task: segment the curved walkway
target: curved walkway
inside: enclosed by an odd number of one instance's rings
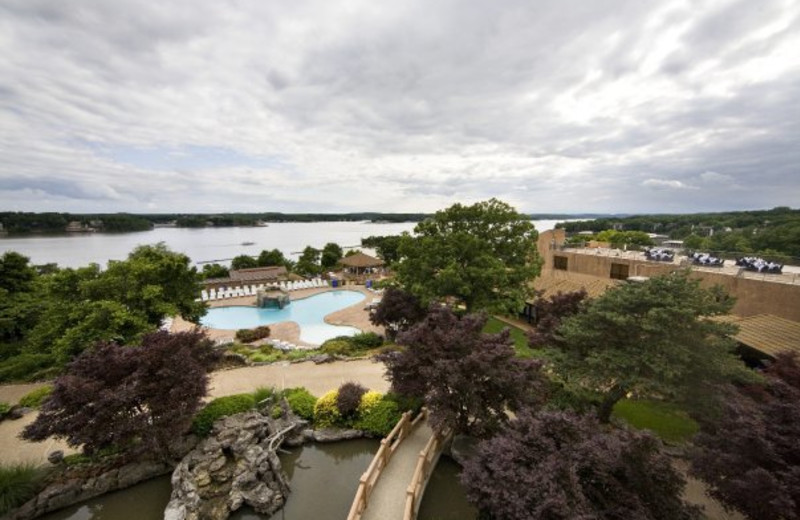
[[[420,453],[425,447],[433,433],[426,421],[421,421],[401,443],[388,464],[382,471],[378,480],[369,497],[367,506],[362,516],[362,520],[403,520],[408,487],[412,480]]]
[[[286,363],[240,368],[211,373],[209,388],[209,398],[253,391],[260,386],[273,386],[277,388],[304,386],[314,395],[320,396],[329,390],[337,388],[343,383],[349,381],[357,382],[368,388],[386,393],[390,385],[384,377],[384,365],[367,359],[317,365],[311,362],[295,363]],[[37,465],[46,463],[48,453],[54,450],[64,450],[67,454],[76,452],[63,442],[51,438],[44,442],[36,443],[22,440],[18,436],[24,427],[35,419],[37,413],[31,413],[16,421],[7,420],[0,422],[0,464],[27,462]],[[21,385],[0,385],[0,401],[16,403],[21,396],[43,384],[25,384]]]

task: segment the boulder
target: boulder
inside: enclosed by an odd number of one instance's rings
[[[330,429],[312,430],[308,429],[303,431],[303,435],[307,440],[322,443],[335,442],[360,438],[367,436],[364,431],[351,429]]]
[[[308,424],[289,415],[276,419],[254,410],[220,419],[214,426],[209,437],[198,444],[176,467],[172,477],[173,492],[164,516],[171,520],[214,520],[227,518],[231,512],[246,504],[262,515],[270,515],[282,507],[290,490],[275,451],[286,434],[295,437],[298,426]]]
[[[47,460],[52,464],[57,465],[64,461],[64,454],[63,450],[57,450],[50,452],[47,456]]]

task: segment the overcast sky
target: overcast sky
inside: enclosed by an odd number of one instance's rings
[[[483,0],[446,1],[82,0],[1,0],[0,21],[0,210],[96,212],[349,211],[433,211],[454,203],[498,197],[526,212],[684,212],[800,206],[800,3],[796,0],[699,1]]]

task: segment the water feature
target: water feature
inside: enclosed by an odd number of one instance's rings
[[[242,508],[230,517],[235,520],[301,520],[312,518],[346,518],[358,485],[358,480],[369,464],[378,448],[380,441],[368,439],[357,440],[325,444],[310,444],[280,455],[281,460],[292,490],[285,507],[270,518],[256,513],[248,508]],[[42,520],[161,520],[171,492],[170,477],[164,476],[43,516]]]
[[[234,520],[303,520],[313,518],[345,519],[358,486],[358,481],[378,449],[379,440],[362,439],[327,444],[311,444],[291,450],[280,455],[284,470],[287,474],[292,491],[284,508],[270,517],[258,514],[248,508],[242,508],[230,517]],[[170,476],[166,475],[44,516],[41,520],[161,520],[171,492]],[[476,512],[467,502],[457,476],[460,466],[443,455],[432,475],[420,508],[419,519],[424,520],[470,520],[476,518]]]
[[[331,338],[342,335],[352,335],[361,331],[352,327],[329,325],[322,320],[328,314],[355,304],[365,299],[364,294],[355,291],[337,290],[322,293],[294,301],[282,309],[245,306],[232,306],[211,308],[201,321],[204,326],[219,329],[232,329],[251,328],[286,321],[295,321],[300,327],[300,339],[308,343],[318,345]]]

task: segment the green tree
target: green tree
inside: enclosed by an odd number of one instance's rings
[[[399,260],[399,251],[401,236],[397,235],[392,236],[370,236],[361,240],[361,245],[364,247],[374,248],[378,256],[388,265],[390,265]]]
[[[294,267],[294,271],[299,274],[309,276],[319,274],[321,271],[320,261],[321,251],[310,246],[307,246],[303,251],[300,257]]]
[[[399,253],[401,258],[396,267],[399,282],[404,289],[416,295],[426,304],[438,300],[453,298],[464,305],[468,311],[483,310],[503,312],[521,308],[532,292],[529,282],[538,275],[542,263],[536,249],[537,232],[530,221],[506,203],[492,199],[469,206],[457,204],[439,212],[416,226],[414,236],[406,234],[401,238]]]
[[[231,269],[233,270],[248,269],[258,267],[258,263],[256,259],[251,256],[247,255],[239,255],[234,257],[231,263]]]
[[[733,300],[721,298],[717,291],[700,288],[698,280],[690,279],[688,271],[650,279],[644,283],[628,284],[609,291],[589,303],[585,310],[564,320],[557,332],[563,341],[558,342],[563,355],[557,357],[557,369],[563,377],[601,392],[604,397],[597,414],[602,422],[608,422],[614,405],[630,392],[640,397],[671,397],[694,407],[705,406],[702,397],[713,395],[712,389],[715,385],[739,377],[745,377],[748,372],[733,352],[736,344],[728,337],[734,330],[733,326],[709,318],[727,313],[733,305]]]
[[[331,269],[336,265],[343,256],[343,250],[337,243],[327,243],[322,250],[320,260],[321,266],[325,269]]]
[[[201,275],[203,279],[220,278],[227,278],[229,275],[229,270],[224,266],[217,263],[210,264],[203,264]]]
[[[110,261],[107,269],[95,280],[88,282],[87,289],[91,299],[97,300],[108,299],[121,303],[129,310],[141,313],[149,324],[157,326],[165,316],[178,315],[196,324],[205,312],[205,304],[195,301],[200,292],[199,275],[188,256],[169,250],[164,243],[155,245],[139,246],[131,252],[125,261]]]
[[[277,249],[271,250],[262,250],[257,260],[257,265],[261,267],[274,266],[284,266],[288,269],[291,265],[291,261],[288,260],[281,251]]]

